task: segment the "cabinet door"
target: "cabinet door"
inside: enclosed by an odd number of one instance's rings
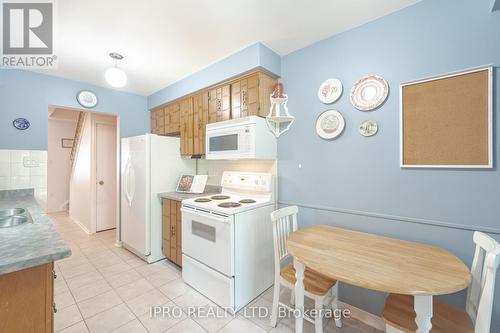
[[[228,83],[227,85],[219,86],[214,88],[209,91],[209,123],[212,123],[231,119],[230,100],[230,86]]]
[[[177,249],[176,254],[177,252],[176,261],[177,265],[181,266],[182,268],[182,225],[181,206],[182,206],[181,202],[177,201],[176,204],[177,215],[176,226],[176,245]]]
[[[193,118],[193,98],[188,98],[180,101],[180,123],[181,121],[180,135],[181,155],[193,155],[194,151],[193,147],[194,141]]]
[[[193,126],[194,135],[193,140],[193,154],[198,155],[205,155],[205,147],[206,125],[208,122],[208,91],[205,91],[193,97],[193,107],[194,109]]]
[[[259,74],[254,74],[254,75],[241,79],[231,84],[231,119],[255,115],[259,115],[260,108],[259,99]]]
[[[164,133],[164,110],[165,109],[161,108],[160,109],[152,110],[150,115],[151,125],[151,133],[159,135],[163,135]]]
[[[53,308],[54,303],[53,294],[53,262],[14,272],[0,275],[0,332],[53,332]]]
[[[169,259],[174,262],[176,262],[177,254],[177,245],[176,238],[177,230],[176,232],[177,212],[177,202],[173,200],[170,200],[170,214],[171,228],[170,249],[170,254]]]
[[[164,257],[170,258],[171,254],[170,250],[171,248],[171,217],[170,200],[166,199],[161,200],[163,204],[162,206],[163,212],[162,220],[163,222],[162,227],[163,249],[162,249]]]
[[[260,105],[259,115],[263,117],[267,116],[270,110],[271,105],[270,100],[270,96],[273,92],[276,81],[276,78],[264,73],[259,73],[259,91],[260,101],[259,105]]]
[[[165,134],[170,135],[176,134],[180,133],[180,103],[178,102],[173,102],[175,103],[168,104],[165,108],[165,115],[164,120]]]

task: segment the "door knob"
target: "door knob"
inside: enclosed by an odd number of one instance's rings
[[[104,185],[104,181],[100,180],[102,181],[99,181],[99,185]]]

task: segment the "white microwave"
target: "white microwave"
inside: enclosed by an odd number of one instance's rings
[[[273,160],[277,158],[277,145],[276,138],[268,128],[265,119],[257,116],[250,116],[216,123],[208,124],[206,130],[206,160],[214,160],[255,159]]]

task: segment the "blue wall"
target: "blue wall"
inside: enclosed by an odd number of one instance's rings
[[[410,7],[357,28],[322,41],[283,57],[281,73],[285,89],[289,97],[289,111],[297,118],[291,129],[279,139],[279,195],[281,204],[296,204],[300,206],[300,224],[305,225],[323,223],[434,244],[450,250],[470,265],[473,253],[472,230],[485,230],[500,241],[500,173],[497,166],[500,146],[495,135],[493,170],[427,170],[403,169],[399,168],[399,83],[409,80],[489,64],[500,65],[500,12],[491,13],[490,0],[424,0]],[[359,78],[368,74],[379,74],[389,82],[391,90],[388,100],[380,109],[372,112],[359,112],[349,102],[350,89]],[[330,108],[340,111],[346,120],[346,129],[340,137],[333,141],[322,140],[315,133],[315,121],[320,113]],[[381,313],[385,295],[342,285],[342,299],[377,314]],[[317,90],[322,81],[331,77],[339,78],[343,82],[344,92],[339,102],[332,105],[324,105],[317,99]],[[364,119],[373,119],[379,122],[379,132],[375,137],[365,138],[358,133],[358,126]],[[500,332],[500,277],[497,284],[493,332]],[[446,298],[452,302],[463,305],[464,293]],[[499,90],[498,69],[495,69],[495,96]],[[500,118],[495,114],[495,129],[499,128]],[[498,97],[494,103],[494,113],[498,110]]]
[[[143,134],[149,131],[149,116],[146,97],[96,86],[84,83],[21,70],[3,69],[0,74],[0,149],[16,149],[47,150],[48,106],[51,105],[83,109],[76,101],[76,96],[79,91],[85,89],[95,92],[99,99],[99,104],[91,111],[98,111],[117,114],[121,116],[121,137]],[[12,121],[19,117],[27,118],[31,123],[31,127],[24,131],[18,131],[12,125]]]
[[[212,65],[172,84],[148,97],[148,108],[150,109],[204,88],[229,79],[246,72],[259,68],[264,69],[279,76],[280,74],[280,56],[261,43],[255,43],[232,55]]]

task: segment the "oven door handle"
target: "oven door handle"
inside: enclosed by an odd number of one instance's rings
[[[181,212],[186,213],[188,213],[202,216],[203,217],[208,219],[227,224],[229,224],[229,218],[219,217],[213,214],[209,214],[199,210],[194,210],[183,207],[181,208]]]

